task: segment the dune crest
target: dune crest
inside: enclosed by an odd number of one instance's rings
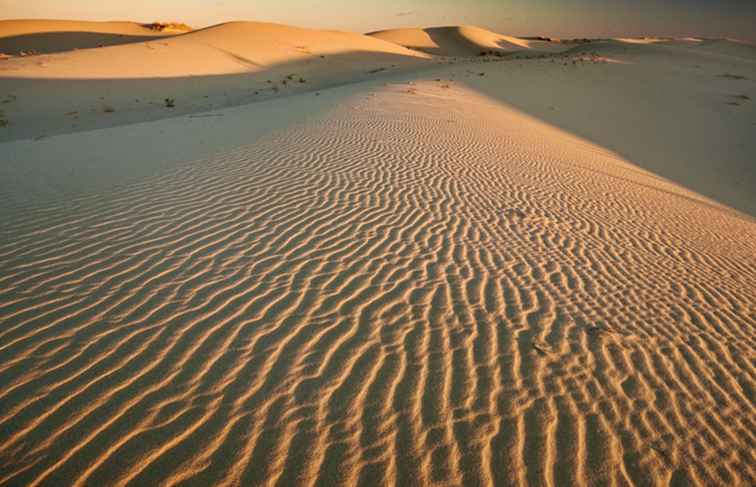
[[[50,20],[0,20],[0,53],[8,55],[33,54],[45,54],[69,51],[77,49],[87,49],[145,41],[178,33],[178,31],[167,30],[163,31],[151,29],[141,24],[133,22],[109,22]]]
[[[206,110],[215,107],[249,103],[270,97],[310,91],[431,65],[431,56],[369,36],[347,32],[316,30],[262,22],[230,22],[180,35],[163,37],[145,42],[30,57],[17,57],[2,61],[1,93],[11,93],[14,99],[2,107],[10,123],[0,134],[0,140],[9,137],[26,137],[36,127],[49,127],[59,132],[65,127],[79,127],[87,119],[89,128],[105,122],[118,124]],[[55,89],[56,97],[41,97],[36,94]],[[107,113],[108,119],[96,118]]]
[[[262,22],[230,22],[176,36],[166,37],[133,45],[114,46],[103,50],[91,50],[67,53],[45,58],[46,70],[36,70],[37,63],[17,58],[4,63],[5,76],[100,79],[105,78],[148,78],[217,75],[256,72],[276,66],[305,61],[315,64],[325,56],[343,56],[341,63],[355,62],[362,66],[371,61],[371,55],[393,55],[398,57],[423,58],[421,54],[382,40],[350,32],[322,31]]]
[[[495,33],[479,27],[462,25],[443,27],[393,29],[369,33],[370,36],[412,49],[440,56],[476,56],[484,52],[490,51],[504,53],[513,53],[526,51],[551,52],[563,50],[561,46],[546,41],[513,37]]]

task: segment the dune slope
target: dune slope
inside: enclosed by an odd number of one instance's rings
[[[477,56],[483,52],[493,51],[503,53],[524,52],[552,52],[563,50],[563,46],[545,41],[533,40],[528,40],[496,33],[474,26],[449,26],[445,27],[392,29],[370,33],[370,36],[412,49],[421,51],[440,56]]]
[[[102,50],[89,50],[41,58],[45,70],[35,69],[40,64],[21,59],[15,59],[4,63],[4,75],[29,78],[94,79],[132,79],[178,77],[258,72],[273,66],[301,61],[316,62],[322,56],[350,56],[357,61],[356,54],[362,55],[361,62],[372,53],[412,57],[417,58],[421,56],[400,46],[367,36],[348,32],[322,31],[261,22],[230,22],[184,34],[134,45],[117,46]]]
[[[242,121],[290,109],[312,93],[237,108],[203,125],[209,134],[238,133],[247,140],[196,161],[188,160],[133,181],[55,201],[9,198],[17,190],[1,179],[0,292],[0,485],[211,485],[232,486],[279,485],[754,485],[756,308],[756,222],[641,169],[613,153],[461,85],[420,81],[332,89],[326,109],[262,137]],[[64,170],[54,155],[78,146],[80,156],[107,159],[116,148],[96,146],[112,136],[140,148],[146,161],[155,155],[163,133],[181,132],[189,120],[163,121],[11,144],[18,154],[43,152],[50,160],[48,171]]]
[[[135,22],[105,22],[50,20],[0,20],[0,53],[8,55],[57,53],[77,49],[84,49],[146,41],[176,33],[155,31]]]
[[[429,64],[429,56],[382,40],[354,33],[305,29],[275,24],[252,22],[232,22],[177,36],[133,44],[0,61],[0,93],[9,101],[2,106],[9,124],[0,134],[0,140],[29,137],[153,119],[206,110],[210,108],[248,103],[267,97],[296,93],[372,78],[387,73]],[[165,99],[174,100],[172,110],[166,110]],[[56,97],[39,95],[55,91]]]

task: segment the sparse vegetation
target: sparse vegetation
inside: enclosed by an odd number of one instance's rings
[[[157,32],[174,31],[188,32],[194,29],[184,23],[172,22],[154,22],[150,24],[143,24],[143,28],[144,27]]]
[[[0,127],[6,127],[9,125],[9,121],[5,118],[5,114],[4,112],[0,110]]]
[[[164,101],[165,107],[168,108],[174,108],[175,106],[175,99],[171,98],[165,98]]]

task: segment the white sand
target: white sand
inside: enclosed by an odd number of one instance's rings
[[[385,53],[402,57],[404,72],[374,72],[373,79],[317,91],[303,89],[256,103],[156,120],[155,112],[134,110],[135,123],[120,118],[108,128],[84,131],[47,122],[41,111],[17,122],[0,151],[0,485],[753,485],[756,478],[754,389],[756,385],[756,233],[752,133],[755,68],[737,44],[676,41],[643,44],[609,41],[577,47],[567,58],[474,60],[436,66],[437,60],[376,44],[366,45],[354,78]],[[81,52],[50,57],[59,74],[78,63]],[[11,65],[35,80],[33,65]],[[48,85],[62,88],[78,80],[62,77]],[[220,61],[208,54],[207,69],[221,69]],[[37,127],[58,133],[35,140]],[[137,44],[87,51],[118,52]],[[330,80],[347,82],[346,67]],[[333,34],[362,42],[364,35]]]
[[[233,22],[178,36],[147,42],[32,57],[17,57],[0,62],[0,93],[12,95],[14,101],[3,106],[9,125],[0,134],[0,139],[33,137],[169,117],[258,101],[267,97],[293,94],[376,77],[385,72],[396,72],[424,65],[432,65],[427,55],[367,36],[347,32],[321,31],[257,22]],[[165,98],[175,100],[173,109],[166,110]],[[53,91],[56,96],[38,96]]]
[[[367,35],[409,48],[441,56],[476,56],[482,53],[491,51],[500,53],[555,52],[565,50],[565,46],[555,43],[533,40],[528,40],[499,34],[478,27],[463,25],[420,29],[414,28],[393,29],[375,32]]]
[[[88,49],[150,40],[176,34],[176,31],[155,31],[135,22],[101,22],[54,20],[0,20],[0,54],[10,55],[55,53],[79,49]]]

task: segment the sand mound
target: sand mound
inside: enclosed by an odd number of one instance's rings
[[[347,32],[313,30],[276,24],[255,22],[231,22],[181,35],[133,45],[116,46],[103,50],[93,50],[69,53],[44,59],[47,68],[42,71],[34,69],[35,64],[18,60],[4,63],[6,76],[60,78],[147,78],[219,75],[267,71],[276,66],[305,62],[312,63],[311,72],[319,66],[327,66],[320,69],[324,74],[333,72],[336,66],[322,63],[324,57],[334,56],[343,67],[355,63],[354,70],[367,69],[376,58],[395,56],[417,58],[422,56],[403,47],[371,37]]]
[[[11,123],[0,137],[25,137],[42,126],[49,133],[81,126],[89,115],[108,113],[107,118],[114,124],[161,117],[256,101],[265,97],[314,90],[428,64],[430,56],[373,37],[347,32],[313,30],[268,23],[232,22],[185,34],[140,43],[2,61],[3,77],[0,81],[0,92],[13,94],[13,102],[3,107]],[[166,99],[174,100],[175,110],[165,111]],[[37,96],[53,89],[57,91],[55,97]],[[102,121],[94,120],[88,127],[101,126]]]
[[[484,52],[492,51],[503,53],[509,53],[527,51],[551,51],[560,49],[559,45],[539,40],[528,40],[496,33],[474,26],[450,26],[421,29],[417,28],[394,29],[374,32],[367,35],[412,49],[442,56],[476,56]]]
[[[0,52],[9,55],[54,53],[80,49],[84,49],[139,42],[156,38],[175,33],[171,31],[158,31],[133,22],[101,22],[50,20],[2,20],[0,24]]]

